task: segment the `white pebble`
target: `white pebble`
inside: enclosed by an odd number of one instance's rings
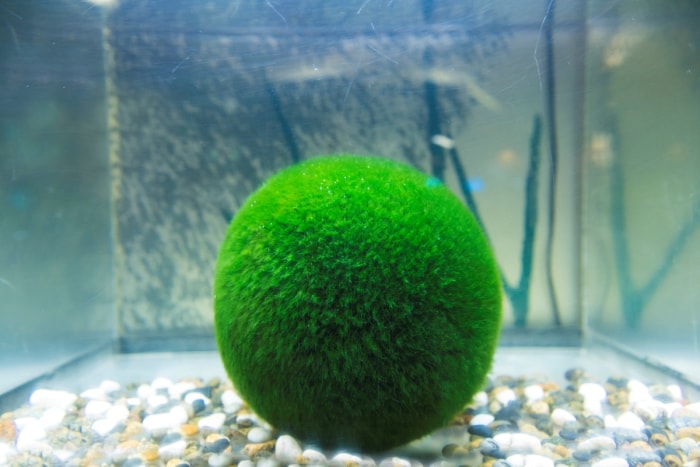
[[[521,454],[516,454],[505,458],[511,467],[554,467],[554,461],[547,457],[541,455],[533,454],[529,454],[525,455]]]
[[[130,407],[136,407],[141,405],[141,399],[137,397],[130,397],[125,400],[127,406]]]
[[[151,394],[147,399],[147,403],[150,409],[155,409],[164,405],[168,403],[170,399],[166,396],[161,394]]]
[[[85,416],[91,418],[96,418],[101,416],[105,413],[112,407],[112,403],[107,401],[99,400],[91,400],[85,405],[84,412]]]
[[[187,444],[186,440],[179,440],[160,447],[158,451],[159,455],[163,460],[167,460],[179,457],[183,455],[185,451]]]
[[[676,402],[681,402],[683,399],[683,392],[679,385],[668,385],[667,389],[673,398]]]
[[[346,464],[360,464],[363,460],[358,456],[347,453],[338,453],[330,460],[334,463]]]
[[[588,415],[596,415],[603,416],[603,409],[601,400],[596,398],[592,398],[588,397],[589,398],[584,398],[583,404],[583,408],[584,412]]]
[[[118,422],[113,420],[105,419],[101,419],[94,422],[91,427],[93,431],[94,431],[101,436],[104,437],[111,432],[117,426]]]
[[[9,445],[4,443],[0,443],[0,465],[4,465],[8,464],[8,459],[10,456],[14,456],[16,453],[13,447]]]
[[[645,422],[638,416],[632,412],[628,411],[620,415],[617,419],[617,426],[621,428],[625,428],[639,431],[643,430],[645,426]]]
[[[103,389],[99,388],[90,388],[85,390],[80,393],[80,397],[84,399],[93,400],[103,400],[107,398],[106,394]]]
[[[30,404],[43,408],[58,407],[66,409],[73,405],[77,398],[77,395],[66,391],[42,389],[37,389],[30,395]]]
[[[509,402],[517,400],[517,396],[513,390],[509,388],[506,388],[497,392],[495,395],[496,400],[498,400],[503,406],[507,406]]]
[[[39,423],[46,429],[55,427],[61,424],[66,414],[66,410],[56,407],[46,409],[40,418]]]
[[[302,454],[302,450],[298,442],[294,437],[287,435],[282,435],[278,437],[275,446],[275,457],[281,462],[285,464],[297,463],[299,458]]]
[[[237,467],[256,467],[255,463],[252,461],[247,459],[240,461],[237,465]]]
[[[168,388],[168,393],[171,399],[180,399],[184,393],[191,390],[196,388],[193,382],[185,381],[183,382],[179,382],[174,384]]]
[[[604,427],[610,429],[619,427],[617,421],[614,416],[609,414],[604,416]]]
[[[35,446],[46,439],[46,429],[40,424],[38,420],[33,419],[33,421],[25,423],[21,430],[17,436],[16,447],[19,451],[24,451],[31,450]]]
[[[628,403],[633,404],[640,401],[647,400],[652,398],[646,385],[636,380],[630,380],[627,385],[628,391]]]
[[[651,421],[656,419],[662,415],[666,415],[666,404],[654,399],[648,399],[636,403],[633,408],[634,413],[644,420]]]
[[[39,423],[37,418],[33,417],[17,417],[14,421],[15,426],[16,430],[21,431],[26,427],[32,424],[37,424]]]
[[[175,416],[169,412],[164,413],[152,414],[144,417],[142,424],[144,429],[150,432],[161,433],[166,432],[169,430],[179,427],[180,423]]]
[[[405,459],[397,457],[391,457],[384,460],[380,462],[379,467],[411,467],[411,462]]]
[[[684,408],[693,412],[700,416],[700,402],[695,402],[684,406]]]
[[[248,440],[252,443],[260,443],[265,442],[270,440],[272,436],[270,432],[263,428],[257,427],[253,427],[249,432],[247,436]]]
[[[257,467],[279,467],[279,462],[275,459],[271,457],[267,457],[269,458],[263,458],[257,461],[256,466]]]
[[[187,410],[181,405],[177,405],[171,409],[169,413],[173,418],[178,426],[183,424],[188,421],[189,417]]]
[[[162,377],[157,377],[159,378],[156,378],[152,381],[151,386],[156,391],[164,389],[167,390],[173,385],[173,383],[170,379]]]
[[[209,456],[208,462],[211,467],[223,467],[233,465],[235,460],[234,456],[230,453],[219,453]]]
[[[535,436],[524,433],[499,433],[492,438],[499,446],[502,450],[510,450],[520,452],[533,452],[541,447],[541,442]]]
[[[532,402],[540,400],[544,398],[544,391],[541,385],[533,384],[535,385],[530,385],[524,388],[524,394],[528,401]]]
[[[106,413],[105,416],[107,419],[115,421],[119,423],[126,421],[130,413],[128,408],[120,403],[112,406]]]
[[[568,411],[560,408],[557,408],[552,411],[551,418],[552,423],[558,426],[562,426],[568,422],[575,422],[576,420],[575,416]]]
[[[223,413],[214,413],[214,414],[201,418],[198,423],[199,430],[210,431],[219,431],[222,427],[225,421],[226,415]]]
[[[242,408],[243,404],[242,400],[238,394],[231,390],[227,390],[222,393],[221,397],[221,401],[225,412],[230,414],[238,411]]]
[[[600,435],[602,436],[595,436],[582,441],[578,444],[577,449],[590,452],[600,451],[607,450],[612,450],[616,449],[616,444],[614,440],[610,437]]]
[[[68,450],[64,449],[55,449],[54,451],[53,449],[53,454],[62,462],[66,462],[75,455],[75,451]],[[0,461],[0,465],[2,464]]]
[[[626,459],[621,457],[608,457],[610,458],[603,459],[599,461],[592,463],[591,467],[630,467]]]
[[[306,449],[301,454],[303,458],[308,462],[305,463],[318,464],[326,464],[327,460],[326,456],[322,452],[312,449]]]
[[[137,389],[137,395],[140,399],[145,400],[146,400],[155,393],[155,391],[150,385],[146,384],[141,384]]]
[[[579,386],[578,393],[585,399],[591,398],[599,401],[603,401],[607,399],[607,392],[604,387],[599,384],[595,383],[584,383]]]
[[[121,384],[113,380],[103,380],[100,384],[100,389],[102,389],[106,394],[110,394],[117,391],[121,389]]]
[[[486,413],[482,413],[474,416],[470,421],[470,425],[485,425],[487,426],[494,422],[495,418],[492,414]]]
[[[484,406],[488,404],[488,396],[486,392],[485,391],[481,391],[476,394],[473,398],[472,404],[478,407],[480,406]]]

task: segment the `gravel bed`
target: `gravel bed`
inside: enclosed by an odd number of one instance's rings
[[[565,386],[533,377],[498,376],[490,378],[487,386],[451,425],[400,449],[385,453],[327,452],[275,430],[251,413],[228,383],[217,379],[206,381],[194,378],[175,381],[159,377],[149,383],[122,385],[108,379],[78,394],[52,389],[35,389],[26,405],[0,416],[0,465],[101,466],[112,465],[128,467],[145,466],[189,467],[314,465],[353,466],[451,466],[542,467],[566,466],[623,467],[700,466],[700,403],[687,400],[679,386],[656,384],[614,376],[605,381],[594,381],[583,369],[567,370]]]

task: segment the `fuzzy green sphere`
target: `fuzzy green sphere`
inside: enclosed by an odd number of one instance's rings
[[[501,322],[501,293],[499,277],[492,253],[474,217],[444,185],[408,166],[380,158],[340,155],[311,159],[274,175],[246,201],[231,223],[219,252],[215,280],[215,323],[218,346],[225,367],[239,394],[258,414],[280,430],[328,448],[338,447],[377,451],[404,444],[448,423],[481,387],[491,365]]]

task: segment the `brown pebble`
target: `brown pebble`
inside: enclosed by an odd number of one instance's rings
[[[120,440],[125,441],[133,438],[142,433],[143,433],[143,426],[141,422],[132,421],[128,422],[124,430],[120,435]]]
[[[260,443],[249,443],[245,445],[244,450],[245,454],[249,457],[252,458],[261,453],[266,452],[273,452],[275,445],[276,440],[271,440],[266,442]]]
[[[140,453],[141,459],[146,462],[152,462],[158,460],[159,456],[158,450],[158,446],[151,444],[149,444],[142,449]]]
[[[641,440],[635,440],[630,443],[630,448],[636,449],[644,451],[651,451],[652,447],[646,442]]]
[[[562,458],[566,458],[571,457],[572,454],[570,450],[566,446],[562,445],[555,445],[552,450],[554,453]]]
[[[664,456],[663,460],[665,464],[669,467],[683,467],[685,462],[683,458],[680,453],[678,454],[668,454]]]
[[[180,426],[180,431],[183,436],[188,437],[196,435],[198,432],[198,426],[195,424],[191,424],[187,423],[189,424],[184,424]]]
[[[700,425],[695,427],[685,427],[681,428],[676,431],[676,435],[678,439],[685,438],[690,438],[696,441],[700,442]]]
[[[650,461],[652,462],[647,462],[643,464],[643,467],[661,467],[663,466],[659,463],[654,461]]]
[[[13,420],[9,418],[2,418],[0,421],[0,440],[3,441],[14,442],[16,435],[16,430],[15,425]]]

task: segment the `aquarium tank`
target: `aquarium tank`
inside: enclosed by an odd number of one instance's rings
[[[0,0],[0,466],[239,466],[334,465],[338,466],[649,467],[700,466],[700,3],[691,0]]]

